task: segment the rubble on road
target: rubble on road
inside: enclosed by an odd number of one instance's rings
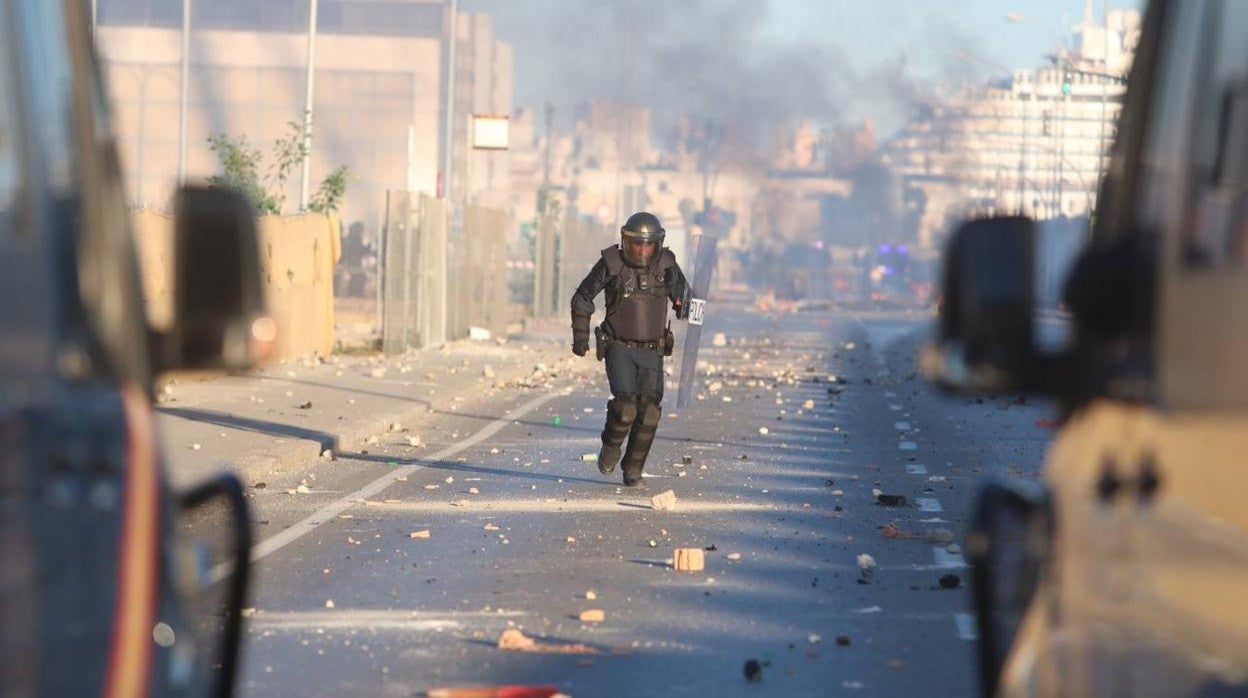
[[[651,497],[651,507],[656,510],[673,510],[676,508],[677,498],[673,490],[670,489]]]
[[[705,565],[704,551],[700,548],[677,548],[674,552],[674,567],[677,571],[692,572],[704,571]]]
[[[579,620],[584,623],[594,622],[593,623],[603,622],[605,619],[605,612],[601,609],[589,609],[582,611],[579,615]]]
[[[861,582],[870,582],[874,575],[877,567],[875,559],[869,554],[864,553],[857,556],[857,563],[860,570]]]
[[[599,654],[599,649],[582,643],[540,643],[524,634],[521,630],[514,628],[509,628],[500,635],[497,647],[503,650],[526,652],[560,654]]]
[[[431,537],[431,533],[428,529],[411,532],[408,536],[412,539],[428,539]]]

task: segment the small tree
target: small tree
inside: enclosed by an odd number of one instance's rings
[[[210,185],[237,189],[249,198],[259,215],[280,215],[286,204],[286,186],[292,172],[310,156],[306,137],[311,127],[311,117],[303,123],[288,121],[288,134],[275,140],[268,169],[262,181],[260,173],[263,156],[259,150],[251,146],[245,135],[235,138],[223,133],[214,134],[207,139],[210,148],[216,155],[221,165],[222,173],[209,178]],[[323,180],[308,205],[308,210],[320,213],[336,212],[345,196],[349,175],[348,167],[340,164]]]
[[[320,213],[336,213],[345,195],[349,174],[349,168],[345,165],[340,165],[327,175],[308,204],[308,209],[313,212]]]

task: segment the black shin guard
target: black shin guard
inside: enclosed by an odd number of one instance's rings
[[[601,473],[610,475],[614,470],[621,457],[621,448],[635,423],[638,412],[638,404],[635,396],[621,395],[608,401],[606,423],[601,435],[602,445],[598,459],[598,466]]]
[[[623,474],[624,484],[630,486],[640,485],[642,479],[642,472],[653,443],[661,417],[661,408],[656,399],[643,395],[638,404],[639,417],[633,424],[623,462]]]

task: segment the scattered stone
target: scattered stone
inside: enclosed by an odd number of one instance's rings
[[[652,539],[648,541],[648,543],[649,547],[653,548],[657,547],[657,541],[656,541]]]
[[[191,449],[194,450],[200,450],[202,447],[202,445],[198,443],[195,443],[191,445]]]
[[[301,484],[295,489],[295,494],[308,494],[312,491],[310,489],[307,485]]]
[[[267,482],[257,482],[252,485],[254,489],[267,489]]]
[[[298,409],[306,410],[312,407],[313,402],[309,400],[297,405]]]
[[[721,332],[718,332],[713,335],[712,342],[712,346],[718,348],[722,348],[727,346],[727,339],[725,334]]]
[[[257,612],[255,608],[251,607],[247,607],[242,609],[240,613],[241,617],[248,618],[254,617]]]
[[[817,644],[821,642],[823,638],[818,634],[812,633],[808,635],[808,642],[811,644]]]
[[[700,548],[679,548],[675,550],[674,566],[677,571],[692,572],[702,571],[705,566],[704,551]]]
[[[770,430],[766,427],[760,427],[758,430],[759,434],[764,435],[768,435]]]
[[[326,449],[322,451],[321,456],[322,459],[331,461],[334,460],[334,453],[331,449]]]
[[[727,559],[734,561],[740,560],[742,556],[739,552],[734,552],[726,555]]]
[[[581,612],[578,619],[582,622],[591,622],[596,623],[605,621],[605,612],[601,609],[588,609]]]
[[[860,570],[861,580],[868,583],[873,577],[877,567],[877,563],[871,555],[865,553],[857,555],[857,563]]]
[[[335,607],[335,605],[333,599],[329,599],[325,601],[325,608],[330,609],[336,608]]]
[[[422,447],[425,445],[422,440],[420,436],[407,436],[407,442],[410,447]]]
[[[693,457],[686,455],[681,457],[681,461],[683,465],[691,465],[693,462]]]
[[[374,378],[381,378],[385,376],[387,371],[386,367],[379,367],[374,369],[370,372],[370,376]]]
[[[488,364],[483,367],[482,376],[488,379],[494,379],[496,376],[494,369]]]
[[[431,532],[428,530],[422,530],[418,531],[410,532],[409,537],[412,539],[429,539],[431,536]]]
[[[810,410],[814,409],[815,405],[813,399],[806,399],[803,404],[803,409]]]
[[[596,600],[597,598],[596,592],[593,590],[588,590],[585,594],[585,600]]]
[[[496,531],[500,530],[496,524],[488,523],[484,525],[484,531]]]
[[[669,489],[652,497],[651,502],[652,508],[656,510],[674,510],[677,502],[677,498],[673,490]]]
[[[474,487],[470,487],[468,491],[470,495],[476,495],[480,494],[480,492],[478,488]]]
[[[398,422],[393,422],[389,424],[389,430],[393,432],[398,432],[403,430],[402,424]]]
[[[885,493],[877,488],[873,488],[872,494],[878,504],[882,506],[890,507],[907,506],[907,501],[906,497],[902,495],[890,494]]]
[[[907,532],[900,528],[897,524],[890,522],[883,527],[882,532],[883,537],[890,539],[912,539],[917,537],[917,534]]]
[[[499,649],[515,651],[561,654],[597,654],[598,650],[593,647],[579,643],[555,644],[539,643],[523,634],[518,628],[508,628],[501,635],[497,645]]]
[[[937,545],[948,545],[954,542],[955,538],[955,534],[950,530],[942,528],[935,528],[927,532],[926,536],[926,540],[930,543]]]
[[[941,588],[949,590],[950,589],[957,589],[961,584],[961,580],[958,575],[950,573],[951,574],[946,574],[940,577],[939,582]]]
[[[850,646],[851,642],[850,636],[841,634],[836,637],[836,643],[838,646],[845,647]]]
[[[428,484],[424,485],[424,490],[435,490],[439,488],[440,486],[436,484]]]
[[[745,662],[743,669],[743,674],[747,681],[752,682],[757,682],[761,680],[762,668],[760,662],[756,659],[750,659]]]

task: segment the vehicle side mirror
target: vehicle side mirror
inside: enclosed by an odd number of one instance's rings
[[[1024,390],[1035,386],[1038,373],[1033,333],[1034,292],[1034,223],[1025,217],[1000,217],[967,222],[955,231],[947,248],[942,286],[943,299],[935,344],[924,349],[922,364],[925,375],[943,387],[966,391]]]
[[[966,553],[971,566],[972,588],[979,640],[980,694],[987,698],[994,696],[1008,657],[1048,563],[1055,531],[1052,501],[1045,490],[1030,483],[992,481],[978,493],[971,528],[966,538]]]
[[[177,193],[174,224],[174,321],[171,330],[159,340],[160,369],[165,370],[194,370],[207,369],[242,370],[254,366],[272,346],[276,333],[274,322],[265,314],[259,267],[259,243],[256,219],[250,204],[241,193],[216,187],[185,186]]]

